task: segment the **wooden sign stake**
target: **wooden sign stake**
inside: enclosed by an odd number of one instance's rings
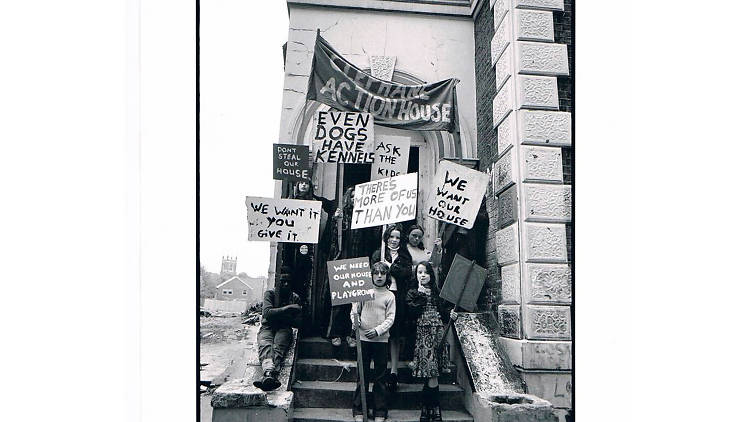
[[[360,336],[360,330],[358,326],[355,331],[356,337],[357,361],[357,365],[359,377],[361,405],[363,413],[363,419],[367,421],[367,412],[366,395],[368,387],[365,383],[364,368],[362,357],[361,341]],[[359,302],[359,311],[360,325],[361,327],[361,314],[364,302]]]

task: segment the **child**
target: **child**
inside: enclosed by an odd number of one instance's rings
[[[383,263],[377,262],[371,266],[375,295],[374,300],[363,302],[353,303],[350,316],[355,328],[359,330],[364,371],[364,382],[367,391],[370,380],[373,380],[372,400],[368,398],[366,403],[374,409],[375,422],[383,422],[387,415],[385,384],[385,379],[387,372],[389,330],[395,318],[396,309],[395,296],[387,287],[389,276],[388,267]],[[353,412],[354,420],[358,422],[363,421],[359,381],[357,385],[353,399]],[[370,361],[374,361],[374,372],[370,370]]]
[[[440,344],[443,332],[443,325],[448,316],[454,321],[458,315],[453,310],[447,312],[450,304],[440,299],[434,270],[430,262],[424,261],[416,264],[414,276],[418,286],[408,291],[406,299],[407,304],[416,317],[417,321],[416,340],[414,355],[414,360],[412,364],[414,378],[425,378],[422,394],[422,408],[419,422],[442,421],[439,398],[438,376],[440,372],[440,366],[445,364],[448,359],[446,351]]]

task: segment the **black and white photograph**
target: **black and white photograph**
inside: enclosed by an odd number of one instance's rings
[[[277,39],[256,40],[241,18],[255,8],[227,10],[234,2],[205,3],[201,7],[200,222],[200,359],[201,422],[260,421],[573,421],[573,305],[574,69],[575,47],[573,1],[288,1],[276,8],[285,15],[273,32]],[[262,66],[270,76],[262,79],[247,77],[253,68]],[[256,85],[280,81],[274,90],[258,92]],[[274,52],[269,61],[254,50]]]
[[[647,4],[585,0],[35,0],[5,3],[0,18],[0,252],[4,287],[0,325],[1,421],[152,422],[526,422],[733,421],[745,418],[747,301],[750,293],[744,270],[750,226],[745,223],[748,173],[746,49],[749,4],[666,0]]]

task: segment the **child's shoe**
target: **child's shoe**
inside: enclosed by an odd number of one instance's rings
[[[340,346],[342,343],[342,341],[340,337],[336,337],[331,340],[332,345],[336,347]]]
[[[363,416],[362,414],[355,414],[353,418],[354,422],[362,422],[364,421]]]
[[[355,348],[356,346],[356,339],[349,336],[347,336],[346,339],[347,343],[350,348]]]
[[[375,418],[375,422],[383,422],[385,421],[385,417],[380,416],[376,416]]]

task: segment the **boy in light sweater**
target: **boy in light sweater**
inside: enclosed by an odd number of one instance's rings
[[[350,315],[355,328],[359,330],[363,360],[365,386],[369,390],[369,381],[374,381],[371,398],[368,393],[367,404],[372,407],[376,422],[383,422],[387,415],[387,409],[385,383],[387,372],[389,330],[393,323],[395,317],[396,307],[394,294],[388,289],[387,284],[390,279],[387,266],[381,262],[377,262],[372,265],[372,274],[375,296],[374,300],[365,302],[353,303]],[[353,410],[354,420],[358,422],[363,421],[360,393],[360,383],[357,381],[357,387],[354,393],[353,402]],[[374,370],[370,370],[370,361],[374,361]]]

